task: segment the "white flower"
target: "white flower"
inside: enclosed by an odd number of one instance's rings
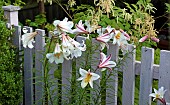
[[[89,32],[85,29],[83,23],[82,25],[82,21],[81,19],[77,25],[76,23],[76,29],[73,30],[73,34],[89,34]]]
[[[26,48],[27,48],[27,45],[30,49],[31,48],[35,47],[31,44],[35,42],[34,39],[34,37],[39,33],[37,32],[33,32],[31,33],[27,33],[23,34],[21,39],[23,43],[23,47]]]
[[[63,63],[64,59],[64,57],[61,49],[59,43],[57,43],[55,49],[53,53],[47,53],[46,56],[49,60],[50,63],[53,63],[55,61],[56,64]]]
[[[67,60],[74,58],[72,57],[76,57],[76,58],[81,56],[82,55],[82,51],[85,51],[86,49],[86,45],[85,45],[83,40],[83,43],[80,43],[76,41],[69,36],[65,34],[62,34],[62,48],[64,56]]]
[[[68,21],[68,18],[65,17],[63,21],[57,20],[54,21],[53,24],[56,28],[55,28],[54,32],[55,34],[60,33],[58,34],[63,33],[67,32],[72,33],[72,29],[71,29],[73,26],[73,22],[72,21]]]
[[[100,62],[98,66],[98,68],[103,69],[100,71],[105,71],[107,67],[109,70],[113,70],[111,69],[116,66],[116,63],[114,61],[110,61],[112,55],[110,54],[106,59],[106,55],[102,52],[100,54]]]
[[[113,38],[113,44],[117,44],[116,43],[120,46],[120,41],[126,40],[126,38],[121,32],[116,30],[115,33],[114,37]]]
[[[81,68],[80,67],[79,72],[81,75],[81,77],[77,79],[78,81],[82,80],[81,85],[82,88],[85,88],[89,82],[90,85],[92,89],[93,87],[93,81],[98,79],[101,77],[99,75],[94,73],[90,72],[90,70],[87,71]]]
[[[156,99],[160,99],[161,101],[164,97],[164,93],[165,95],[166,90],[164,90],[164,87],[159,88],[157,91],[154,87],[154,93],[152,93],[148,96],[154,97],[153,100],[154,101]]]
[[[109,42],[112,37],[114,33],[113,32],[114,29],[109,26],[105,28],[103,28],[97,29],[97,33],[100,35],[95,39],[100,42],[101,42],[100,46],[101,44],[101,50],[103,50],[106,45],[108,49],[109,47],[108,43],[107,45],[108,40]]]

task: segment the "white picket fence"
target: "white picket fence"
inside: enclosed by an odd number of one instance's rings
[[[129,51],[131,51],[134,53],[129,53],[124,62],[123,67],[117,68],[114,72],[114,76],[111,77],[113,81],[106,83],[112,86],[112,90],[106,88],[106,105],[117,105],[117,99],[118,85],[122,85],[122,105],[134,105],[135,82],[135,75],[140,75],[140,88],[139,101],[139,105],[151,105],[151,97],[149,97],[149,94],[152,93],[152,79],[158,79],[159,81],[158,87],[164,86],[163,87],[168,90],[165,94],[165,98],[167,102],[170,102],[170,51],[162,50],[160,56],[160,65],[154,65],[154,49],[144,47],[141,49],[142,53],[141,57],[141,61],[135,61],[135,51],[133,45],[129,45]],[[5,14],[7,14],[8,18],[10,24],[14,24],[16,30],[14,35],[13,42],[18,48],[20,50],[24,50],[24,76],[24,102],[22,102],[26,105],[31,105],[35,104],[38,105],[42,105],[43,95],[44,92],[43,87],[43,75],[44,77],[43,64],[42,59],[44,58],[43,51],[44,53],[45,37],[45,30],[40,29],[36,29],[39,35],[35,36],[35,48],[31,49],[27,48],[23,49],[21,43],[21,26],[18,26],[18,20],[14,21],[17,15],[19,9],[12,6],[13,7],[5,7]],[[72,69],[72,60],[67,61],[66,59],[62,65],[62,73],[61,71],[62,79],[62,84],[63,84],[67,84],[67,88],[63,85],[62,86],[62,94],[67,94],[68,88],[71,88],[71,83],[70,85],[69,79],[71,79]],[[118,46],[110,44],[110,48],[107,52],[108,54],[112,54],[112,60],[117,61],[118,59],[118,55],[119,51]],[[90,67],[95,68],[98,63],[99,59],[99,51],[93,54],[94,62]],[[118,76],[118,72],[123,72],[123,84],[119,84]],[[76,58],[76,65],[77,71],[80,66],[80,62],[83,58]],[[53,74],[55,69],[57,68],[57,65],[54,65],[49,72],[49,74]],[[62,101],[64,100],[71,101],[65,95],[62,95]],[[34,30],[30,27],[25,27],[31,32]],[[76,40],[80,41],[83,39],[80,37]],[[55,79],[53,75],[49,78]],[[96,89],[100,89],[95,86],[94,87]],[[100,81],[95,81],[99,84]],[[56,82],[56,88],[57,86],[57,80]],[[55,86],[51,88],[52,90]],[[95,97],[92,93],[91,95]],[[63,105],[65,104],[61,102]]]

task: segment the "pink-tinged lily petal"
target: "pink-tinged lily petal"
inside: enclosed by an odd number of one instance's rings
[[[73,30],[73,34],[88,34],[90,33],[86,30],[85,29],[83,23],[82,25],[82,21],[81,19],[77,25],[76,23],[76,29]]]
[[[151,37],[151,40],[158,43],[160,40],[159,39],[155,37]]]
[[[62,45],[63,47],[67,47],[71,46],[71,44],[67,37],[67,35],[63,33],[62,36]]]
[[[140,39],[139,42],[144,42],[147,38],[148,40],[148,35],[146,35]]]
[[[102,68],[109,68],[107,69],[112,70],[112,68],[116,66],[116,63],[114,61],[110,61],[112,56],[111,53],[106,59],[106,55],[102,52],[100,54],[100,62],[98,66],[98,68],[105,70],[105,69]]]
[[[110,34],[111,33],[106,33],[102,35],[101,35],[96,38],[96,40],[102,43],[101,45],[102,49],[103,50],[106,44],[107,48],[109,48],[109,45],[106,43],[112,38]]]
[[[128,39],[126,40],[130,40],[130,36],[125,32],[121,29],[120,28],[120,32],[124,34],[123,35]]]

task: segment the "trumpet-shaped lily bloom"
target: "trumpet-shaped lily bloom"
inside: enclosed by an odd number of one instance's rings
[[[89,32],[84,28],[84,24],[82,24],[82,20],[81,19],[77,25],[76,23],[76,29],[73,30],[73,33],[76,34],[89,34]]]
[[[153,97],[153,101],[156,99],[160,100],[161,102],[164,101],[166,101],[164,99],[164,95],[166,91],[165,89],[164,91],[164,87],[159,88],[157,91],[154,87],[154,93],[151,93],[149,96]],[[163,101],[161,101],[161,100],[162,100]]]
[[[34,37],[39,33],[37,32],[33,32],[31,33],[27,33],[23,34],[21,39],[23,43],[23,47],[26,48],[27,48],[27,45],[29,48],[33,48],[34,47],[32,43],[36,42],[34,41]]]
[[[96,38],[97,42],[98,41],[102,43],[100,44],[102,48],[101,49],[103,50],[106,44],[107,48],[109,48],[109,45],[106,43],[113,37],[109,34],[111,33],[106,33],[102,35],[101,35]]]
[[[120,42],[123,41],[127,41],[126,38],[121,32],[116,30],[115,33],[114,37],[113,38],[113,44],[116,44],[117,42],[118,46],[120,46]]]
[[[83,43],[80,43],[76,41],[69,36],[64,34],[62,34],[62,48],[64,56],[67,60],[74,58],[72,57],[76,57],[76,58],[81,56],[82,55],[82,51],[85,51],[86,49],[86,45],[85,45],[83,40]]]
[[[83,43],[80,43],[76,41],[69,36],[66,36],[69,41],[72,45],[72,47],[70,47],[71,57],[71,58],[76,57],[76,58],[81,56],[82,55],[82,51],[85,51],[86,49],[86,45],[85,45],[83,40]]]
[[[58,34],[66,32],[71,33],[72,33],[72,29],[71,29],[73,26],[73,22],[72,21],[68,21],[68,18],[65,17],[63,21],[57,20],[54,21],[53,24],[56,28],[55,28],[54,32],[55,34],[60,33]]]
[[[101,71],[105,71],[107,67],[109,70],[113,70],[111,69],[116,66],[116,63],[114,61],[110,61],[112,56],[111,53],[106,59],[106,55],[102,52],[100,54],[100,61],[98,67],[99,69],[100,67]]]
[[[90,85],[92,89],[93,87],[93,81],[98,79],[101,77],[99,75],[94,73],[90,72],[90,70],[87,71],[81,68],[80,67],[79,72],[81,75],[81,77],[77,79],[78,81],[82,80],[81,85],[82,88],[85,88],[89,82]]]
[[[100,46],[101,44],[101,50],[103,50],[106,45],[108,49],[109,47],[108,43],[107,45],[108,40],[109,42],[112,37],[114,33],[113,34],[114,30],[113,32],[114,29],[109,26],[105,27],[107,28],[103,28],[97,29],[97,33],[100,35],[95,39],[100,42],[101,42]]]
[[[64,57],[61,49],[59,43],[57,43],[55,49],[53,53],[47,53],[46,56],[49,60],[50,63],[53,63],[55,61],[56,64],[63,63],[64,59]]]

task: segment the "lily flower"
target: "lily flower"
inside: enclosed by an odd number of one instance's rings
[[[73,30],[73,33],[76,34],[89,34],[91,32],[89,32],[84,28],[84,24],[82,24],[82,20],[81,19],[77,25],[76,23],[76,29]]]
[[[53,63],[55,61],[56,64],[63,63],[64,59],[64,56],[60,47],[59,43],[56,43],[56,45],[55,49],[53,53],[47,53],[46,56],[49,60],[50,63]]]
[[[23,47],[26,48],[27,48],[27,45],[31,50],[34,46],[33,47],[32,43],[35,43],[34,38],[38,33],[39,32],[33,32],[31,33],[27,33],[23,34],[21,39],[23,43]]]
[[[109,45],[106,43],[113,37],[109,34],[111,33],[106,33],[102,35],[101,35],[96,38],[97,42],[98,41],[102,43],[100,44],[102,48],[100,49],[103,50],[106,44],[107,48],[109,48]]]
[[[101,50],[103,50],[105,46],[108,48],[109,48],[109,45],[107,44],[108,40],[109,42],[112,37],[114,33],[113,34],[114,30],[113,32],[114,29],[109,26],[105,27],[107,28],[103,28],[97,29],[97,33],[100,35],[95,39],[100,42],[101,42],[100,46],[101,44]]]
[[[98,67],[99,69],[100,67],[101,71],[105,71],[107,67],[109,70],[113,70],[111,69],[116,66],[116,63],[114,61],[110,61],[112,56],[111,53],[106,59],[106,55],[102,52],[100,54],[100,61]]]
[[[116,30],[115,33],[114,37],[113,38],[113,44],[116,44],[117,42],[118,46],[120,46],[120,42],[123,41],[127,41],[126,38],[121,32]]]
[[[126,40],[130,40],[130,36],[125,32],[121,29],[120,28],[120,32],[128,39]]]
[[[85,51],[86,50],[86,46],[83,40],[83,43],[80,43],[76,41],[69,36],[68,35],[66,36],[68,40],[72,45],[72,47],[70,47],[71,57],[71,58],[76,57],[76,58],[81,56],[82,55],[82,51]]]
[[[93,87],[93,81],[98,79],[101,77],[99,75],[94,73],[90,72],[90,69],[87,71],[81,68],[80,67],[79,72],[81,75],[81,77],[77,79],[78,81],[82,80],[81,85],[82,88],[85,88],[89,82],[90,85],[92,89]]]
[[[54,21],[53,24],[56,28],[55,28],[54,32],[55,34],[60,33],[58,34],[67,32],[69,33],[72,33],[72,29],[71,29],[73,26],[73,22],[72,21],[68,21],[68,18],[65,17],[63,21],[57,20]]]
[[[160,101],[164,104],[166,105],[166,102],[164,98],[164,93],[165,95],[166,90],[164,90],[164,87],[159,88],[157,91],[154,87],[154,93],[149,94],[149,96],[153,97],[153,101],[156,99]]]

